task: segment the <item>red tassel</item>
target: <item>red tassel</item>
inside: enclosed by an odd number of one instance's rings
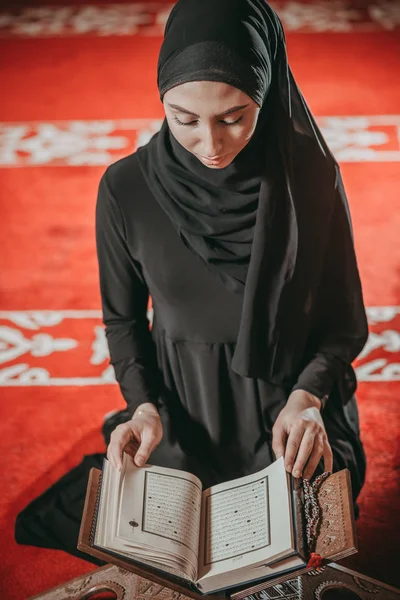
[[[307,566],[309,568],[320,568],[322,565],[322,556],[314,552],[311,552],[309,560]]]

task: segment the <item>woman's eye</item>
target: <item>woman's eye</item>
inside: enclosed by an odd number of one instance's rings
[[[174,121],[179,125],[184,126],[194,126],[198,125],[198,121],[194,120],[189,122],[184,122],[180,120],[175,116],[173,116]],[[221,120],[220,123],[227,126],[232,126],[237,124],[243,119],[243,115],[236,119],[238,120],[232,122]]]
[[[230,126],[238,124],[243,118],[243,115],[242,115],[235,121],[231,122],[225,121],[220,121],[225,125]]]
[[[183,122],[179,120],[175,115],[173,118],[176,123],[183,126],[192,126],[197,124],[197,122],[196,120],[188,122]]]

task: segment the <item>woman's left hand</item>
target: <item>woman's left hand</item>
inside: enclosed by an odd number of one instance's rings
[[[332,471],[333,465],[332,452],[320,412],[321,403],[318,398],[303,390],[296,390],[290,395],[286,404],[279,414],[272,430],[272,447],[277,459],[284,455],[285,469],[296,477],[311,478],[322,456],[324,460],[325,471]]]

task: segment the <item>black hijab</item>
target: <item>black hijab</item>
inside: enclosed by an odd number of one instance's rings
[[[329,205],[338,171],[337,164],[326,145],[288,66],[285,39],[281,22],[270,6],[263,0],[179,0],[172,10],[167,23],[158,62],[158,84],[161,100],[166,91],[185,82],[202,80],[223,82],[242,90],[261,107],[256,129],[250,141],[229,166],[222,169],[209,169],[176,141],[165,119],[160,132],[137,153],[143,173],[152,192],[173,223],[185,245],[208,266],[230,291],[244,294],[242,317],[232,367],[240,375],[273,380],[272,364],[275,360],[277,341],[290,321],[284,314],[299,315],[290,303],[304,303],[313,286],[306,277],[296,299],[287,300],[295,290],[288,285],[295,279],[295,268],[299,261],[299,213],[304,218],[303,205],[311,185],[313,195],[318,190],[320,201],[326,203],[326,215],[332,215]],[[322,240],[306,246],[302,258],[310,257],[310,250],[324,252]],[[306,245],[313,216],[309,214],[304,220],[302,235]],[[306,156],[306,163],[302,166],[296,158]],[[292,371],[299,356],[287,367]],[[307,335],[302,335],[303,350]]]
[[[156,197],[171,219],[185,245],[204,261],[228,289],[243,294],[250,259],[258,206],[262,174],[266,175],[264,185],[264,195],[269,195],[273,182],[272,174],[279,171],[272,162],[277,162],[276,147],[270,122],[271,113],[267,100],[272,75],[271,60],[276,55],[277,39],[268,40],[268,32],[260,27],[257,13],[248,2],[224,0],[213,2],[179,1],[173,8],[166,26],[165,37],[159,56],[158,71],[158,83],[161,99],[166,91],[184,82],[199,80],[222,81],[242,90],[261,107],[256,129],[249,143],[229,166],[220,170],[209,169],[175,140],[165,120],[144,169]]]

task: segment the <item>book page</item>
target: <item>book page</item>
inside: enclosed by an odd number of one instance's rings
[[[222,560],[233,559],[242,554],[261,549],[270,545],[269,500],[269,478],[265,476],[255,481],[245,484],[241,484],[229,489],[220,491],[206,496],[205,511],[205,529],[210,531],[211,535],[206,537],[204,564],[208,565]]]
[[[120,485],[120,474],[118,470],[112,467],[108,460],[104,459],[103,464],[102,474],[101,493],[95,532],[94,544],[106,547],[112,543],[117,520],[117,514]]]
[[[200,525],[200,519],[202,484],[200,480],[193,475],[183,471],[150,465],[139,468],[135,466],[131,458],[127,456],[123,465],[118,521],[116,535],[130,548],[141,547],[143,556],[147,548],[149,556],[155,557],[154,550],[182,558],[192,566],[193,573],[197,571]]]
[[[225,573],[246,567],[266,563],[292,553],[294,549],[290,492],[289,481],[282,458],[257,473],[214,486],[204,491],[202,497],[202,515],[199,566],[199,579]]]
[[[142,531],[163,537],[172,541],[176,541],[192,550],[197,555],[199,538],[199,510],[201,499],[201,489],[193,482],[175,475],[157,473],[149,471],[145,473],[143,516]]]

